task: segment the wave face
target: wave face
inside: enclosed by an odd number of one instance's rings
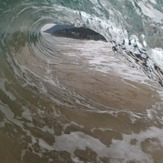
[[[0,134],[0,140],[2,144],[0,148],[0,155],[2,162],[81,162],[162,162],[163,158],[162,154],[163,150],[162,128],[163,124],[162,98],[163,72],[163,4],[162,0],[48,0],[41,1],[31,0],[22,1],[18,0],[13,1],[7,0],[3,0],[0,4]],[[95,40],[76,39],[64,37],[57,37],[44,31],[56,25],[72,25],[78,28],[83,28],[91,29],[105,38],[105,41]]]

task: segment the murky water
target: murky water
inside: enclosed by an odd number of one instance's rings
[[[57,45],[55,42],[56,51],[59,50],[58,57],[56,57],[46,63],[28,54],[28,50],[25,45],[21,50],[21,54],[15,52],[15,57],[18,63],[21,63],[21,68],[35,73],[37,75],[27,74],[29,79],[34,82],[33,86],[26,84],[18,78],[12,75],[10,69],[6,67],[5,80],[1,77],[1,120],[0,139],[1,141],[0,154],[2,162],[36,162],[123,162],[131,161],[136,162],[150,162],[162,159],[161,153],[162,151],[162,128],[162,120],[160,116],[161,112],[161,101],[160,86],[150,80],[141,72],[130,67],[115,56],[111,49],[111,45],[101,41],[86,41],[55,37],[44,33],[46,39],[53,41],[57,39]]]

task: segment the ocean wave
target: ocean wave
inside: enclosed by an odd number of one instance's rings
[[[53,162],[56,156],[58,161],[69,159],[75,162],[80,162],[84,150],[92,156],[90,162],[94,159],[100,162],[107,161],[137,161],[152,162],[156,160],[155,155],[148,147],[148,143],[156,152],[157,148],[156,145],[162,142],[161,136],[162,130],[162,93],[163,79],[163,3],[159,0],[99,0],[65,0],[23,1],[18,0],[14,1],[6,1],[0,4],[0,100],[0,117],[2,120],[0,127],[6,135],[13,135],[2,138],[6,140],[15,138],[22,145],[17,153],[21,153],[21,160],[31,158],[34,154],[37,159],[43,158],[48,162]],[[64,29],[66,26],[76,28],[76,31],[71,30],[71,37],[59,37],[45,31],[58,25]],[[82,29],[92,31],[93,36],[79,37],[73,38],[72,36],[79,34]],[[124,146],[126,150],[120,151],[120,147]],[[162,143],[159,147],[159,152],[162,151]],[[91,39],[96,36],[101,39]],[[74,146],[74,140],[78,142]],[[10,143],[15,145],[14,141]],[[118,152],[119,156],[115,153]]]

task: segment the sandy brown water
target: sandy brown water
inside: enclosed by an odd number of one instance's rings
[[[162,132],[161,111],[157,108],[161,107],[161,98],[159,93],[160,87],[150,80],[146,78],[142,72],[135,74],[136,78],[131,75],[132,69],[121,60],[116,58],[110,47],[107,43],[97,42],[93,41],[89,42],[70,39],[61,39],[57,39],[58,43],[54,45],[56,49],[53,56],[48,57],[42,56],[38,52],[38,56],[29,55],[27,46],[21,50],[21,55],[15,54],[18,64],[25,73],[20,75],[17,80],[12,80],[12,82],[5,82],[5,87],[8,92],[12,92],[17,99],[12,100],[0,92],[1,99],[3,103],[8,103],[8,106],[1,106],[1,116],[2,116],[0,140],[1,140],[0,153],[1,161],[5,163],[15,163],[19,162],[26,163],[43,163],[47,162],[60,163],[69,163],[73,162],[78,163],[82,162],[86,163],[91,162],[91,163],[128,162],[156,162],[161,163],[163,159],[162,155],[163,149],[161,136]],[[93,56],[104,55],[104,60],[100,61]],[[140,76],[144,78],[144,83],[136,79]],[[25,79],[21,78],[23,74]],[[127,67],[123,67],[124,63]],[[18,91],[14,92],[14,88]],[[126,73],[127,77],[123,76]]]
[[[59,77],[64,84],[65,85],[79,92],[89,99],[98,103],[100,103],[106,106],[118,109],[131,110],[138,112],[143,112],[146,110],[145,109],[149,108],[156,103],[159,99],[157,92],[156,92],[144,84],[137,83],[126,79],[122,80],[122,78],[112,73],[106,76],[104,76],[101,72],[93,71],[87,71],[87,72],[83,69],[74,66],[70,66],[66,67],[65,65],[57,66],[58,70],[59,68]],[[62,75],[64,72],[65,76]]]

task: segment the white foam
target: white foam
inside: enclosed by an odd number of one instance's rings
[[[143,142],[148,139],[153,139],[153,138],[158,140],[158,142],[153,143],[155,144],[149,144],[151,145],[146,147],[149,148],[153,149],[154,150],[149,152],[153,153],[155,149],[158,149],[158,145],[161,145],[159,146],[163,147],[163,139],[162,134],[163,136],[163,130],[155,127],[152,127],[145,131],[141,131],[141,132],[137,134],[123,135],[123,140],[114,140],[111,146],[110,147],[110,152],[113,157],[115,156],[116,158],[118,155],[119,159],[124,159],[124,162],[127,162],[127,160],[136,160],[136,161],[152,163],[153,161],[150,154],[147,154],[142,151],[141,147]],[[137,141],[136,144],[132,145],[130,141],[134,139]],[[159,143],[156,147],[156,145],[159,141]],[[127,158],[124,158],[125,157]]]
[[[141,1],[139,1],[138,4],[142,11],[144,15],[148,16],[150,18],[155,22],[160,23],[162,24],[163,14],[162,12],[153,8],[149,3],[145,3],[144,1],[144,3]]]
[[[153,3],[156,4],[158,3],[154,0],[149,0]]]
[[[16,99],[15,95],[10,91],[6,89],[6,85],[7,81],[4,79],[0,78],[0,89],[4,92],[5,92],[6,95],[13,101],[17,100]]]
[[[162,72],[163,70],[163,49],[159,48],[154,48],[156,49],[151,49],[149,57],[151,58],[155,65],[156,64],[160,69],[161,67]]]
[[[39,143],[40,147],[49,151],[53,151],[54,150],[53,146],[52,146],[48,144],[42,139],[37,139],[39,140],[38,145]]]
[[[105,157],[113,158],[109,162],[114,163],[120,161],[123,163],[125,163],[129,161],[133,161],[145,163],[147,162],[149,163],[153,163],[152,155],[151,155],[153,151],[151,150],[150,152],[150,148],[151,149],[155,150],[156,147],[158,150],[157,143],[160,142],[159,146],[163,146],[163,130],[155,127],[152,127],[145,131],[141,131],[141,132],[137,134],[133,133],[129,134],[130,135],[123,134],[123,139],[121,140],[112,140],[112,144],[108,147],[101,142],[97,139],[91,136],[85,134],[81,132],[73,132],[69,134],[64,134],[60,136],[56,136],[55,139],[55,143],[51,146],[47,144],[44,140],[40,139],[39,140],[39,144],[42,148],[50,151],[54,150],[61,151],[66,151],[70,153],[71,153],[72,158],[75,158],[74,152],[76,149],[85,150],[87,146],[88,147],[97,153],[98,158]],[[158,141],[151,143],[150,146],[151,147],[147,146],[149,152],[147,154],[142,148],[142,143],[149,139],[157,139]],[[132,140],[136,140],[134,144],[131,143]]]
[[[55,138],[55,144],[53,146],[55,150],[61,151],[65,151],[65,150],[70,153],[71,153],[72,157],[74,157],[74,152],[76,149],[85,150],[86,150],[86,147],[88,147],[97,153],[99,157],[108,157],[109,152],[107,146],[102,143],[97,139],[85,134],[81,132],[73,132],[69,134],[64,134]]]
[[[32,122],[32,115],[29,109],[25,107],[23,108],[24,110],[22,113],[22,117],[23,117],[28,120]]]
[[[106,37],[106,39],[107,39],[111,40],[113,37],[113,41],[114,40],[118,43],[123,42],[123,39],[127,38],[128,35],[126,30],[121,28],[121,26],[119,26],[112,21],[107,19],[106,20],[102,19],[99,18],[94,15],[92,16],[82,11],[80,12],[81,18],[83,23],[87,25],[90,29],[92,29]]]
[[[132,68],[124,62],[118,58],[119,56],[116,57],[111,48],[111,44],[107,42],[97,41],[76,41],[72,42],[72,41],[68,44],[62,44],[62,48],[67,48],[69,49],[63,53],[66,55],[71,56],[71,59],[76,58],[74,61],[79,62],[83,59],[84,56],[84,61],[83,62],[87,63],[88,68],[105,73],[107,73],[106,74],[111,72],[118,76],[121,76],[122,78],[134,81],[145,83],[147,84],[150,80],[141,70]]]

